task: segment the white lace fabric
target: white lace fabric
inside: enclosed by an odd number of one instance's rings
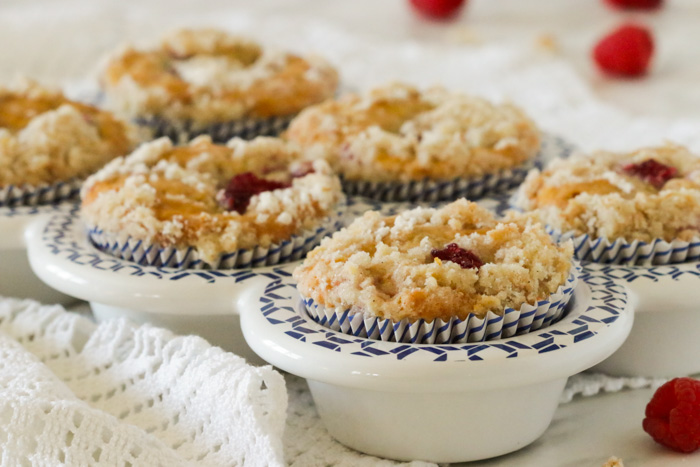
[[[304,379],[291,375],[286,375],[287,388],[290,402],[284,441],[286,459],[290,467],[393,467],[397,466],[414,467],[431,467],[437,464],[419,461],[405,463],[382,459],[360,453],[344,446],[334,440],[324,427],[314,407],[312,398]]]
[[[58,306],[42,307],[32,301],[0,300],[0,464],[9,466],[66,465],[172,466],[219,465],[284,466],[282,444],[287,398],[284,381],[281,375],[269,367],[252,368],[241,358],[213,347],[198,337],[176,337],[167,331],[149,326],[137,327],[121,319],[96,325],[86,318],[64,311]]]

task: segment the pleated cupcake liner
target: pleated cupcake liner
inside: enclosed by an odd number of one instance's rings
[[[65,181],[51,184],[31,185],[12,185],[0,186],[0,207],[33,206],[39,205],[52,204],[67,200],[77,199],[80,191],[82,180],[78,179],[73,179]]]
[[[302,297],[304,310],[315,322],[330,329],[354,336],[391,342],[417,344],[453,344],[489,341],[523,334],[546,327],[560,320],[578,282],[579,266],[573,265],[565,282],[546,300],[539,301],[535,304],[524,304],[517,310],[507,307],[502,316],[489,311],[483,319],[469,314],[465,320],[454,317],[449,320],[436,319],[430,322],[421,319],[413,322],[407,319],[396,322],[364,313],[355,313],[350,309],[340,308],[327,308],[317,303],[313,299]]]
[[[535,161],[531,160],[519,166],[476,177],[459,177],[449,180],[437,180],[427,179],[404,182],[397,182],[393,181],[383,182],[341,179],[345,195],[360,196],[384,202],[425,202],[452,201],[463,197],[474,200],[493,194],[504,192],[517,186],[524,180],[529,170],[535,166]]]
[[[213,142],[224,143],[234,137],[238,137],[248,140],[253,139],[258,136],[279,136],[287,127],[295,116],[282,116],[267,118],[245,118],[200,126],[189,120],[181,121],[170,120],[159,117],[141,118],[136,119],[136,123],[149,128],[152,132],[154,138],[166,136],[176,143],[183,143],[201,135],[210,135]]]
[[[670,242],[662,239],[656,239],[651,242],[636,241],[629,241],[623,238],[611,239],[603,237],[594,238],[586,234],[579,235],[573,231],[562,233],[546,225],[547,232],[558,242],[565,241],[571,239],[574,245],[574,255],[579,260],[600,263],[620,265],[662,265],[696,261],[700,260],[700,237],[694,237],[691,241],[674,240]]]
[[[92,244],[100,250],[113,256],[145,266],[166,267],[184,269],[238,269],[269,266],[300,260],[324,238],[342,227],[342,210],[336,215],[328,217],[317,227],[303,231],[281,242],[266,247],[260,246],[221,254],[212,264],[204,260],[197,249],[192,247],[180,248],[163,246],[157,242],[149,242],[105,231],[96,227],[89,227],[87,234]]]

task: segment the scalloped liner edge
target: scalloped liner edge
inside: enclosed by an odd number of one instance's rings
[[[87,235],[90,241],[97,249],[113,256],[145,266],[166,267],[184,269],[237,269],[272,266],[301,259],[326,236],[341,228],[343,224],[344,207],[340,207],[335,215],[325,218],[317,228],[308,229],[279,243],[273,244],[268,247],[257,246],[253,248],[224,253],[219,256],[214,264],[208,263],[201,258],[196,248],[190,247],[185,248],[165,247],[156,242],[150,243],[129,237],[122,238],[117,234],[107,232],[95,227],[88,227]]]
[[[490,311],[484,318],[478,318],[474,315],[469,315],[465,321],[454,317],[447,321],[438,319],[428,322],[422,319],[412,323],[407,319],[397,322],[361,313],[352,313],[350,309],[335,308],[329,309],[316,303],[311,299],[302,296],[302,312],[306,312],[315,322],[330,329],[354,336],[390,342],[420,344],[452,344],[484,341],[510,337],[541,329],[555,323],[563,317],[565,308],[569,301],[578,282],[581,267],[574,263],[566,280],[547,300],[538,301],[536,305],[524,304],[517,310],[508,307],[502,316]]]
[[[515,187],[524,180],[529,170],[535,167],[536,160],[532,159],[521,165],[476,177],[459,177],[449,180],[434,180],[428,179],[406,182],[375,182],[359,180],[348,180],[341,178],[344,192],[348,195],[365,197],[385,202],[413,201],[430,202],[454,200],[463,197],[470,199],[477,199],[488,195],[502,192]]]
[[[604,237],[594,238],[586,234],[578,235],[572,231],[562,233],[549,226],[545,226],[547,232],[559,243],[570,239],[574,242],[574,255],[578,260],[605,264],[626,265],[639,265],[643,266],[675,264],[700,260],[700,237],[695,237],[690,241],[674,240],[670,242],[658,238],[650,242],[635,241],[630,242],[623,238],[618,238],[611,242],[610,239]]]
[[[52,204],[62,201],[74,199],[78,197],[83,180],[76,178],[51,184],[43,184],[35,186],[29,185],[8,185],[0,187],[0,207],[34,206]]]
[[[283,116],[257,119],[253,118],[245,118],[199,126],[195,125],[192,121],[175,121],[157,117],[147,117],[135,119],[136,123],[151,129],[155,138],[165,136],[176,142],[186,142],[200,135],[209,135],[214,142],[224,143],[232,138],[237,137],[248,140],[252,139],[258,136],[277,136],[285,130],[295,116]]]

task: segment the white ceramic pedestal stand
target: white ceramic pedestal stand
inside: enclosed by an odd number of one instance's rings
[[[28,232],[28,250],[31,267],[39,278],[52,287],[66,294],[89,302],[95,317],[99,321],[116,317],[124,317],[138,323],[149,323],[167,328],[178,334],[197,334],[207,339],[210,343],[247,358],[254,363],[260,361],[247,346],[241,335],[237,305],[237,297],[257,283],[263,285],[276,278],[273,268],[265,269],[265,275],[256,274],[252,269],[236,270],[188,270],[144,266],[103,253],[89,243],[82,224],[76,216],[68,214],[58,214],[43,222],[32,225]]]
[[[635,323],[628,339],[616,353],[593,369],[593,370],[617,376],[674,377],[700,373],[700,340],[698,336],[700,332],[700,262],[658,266],[623,266],[588,263],[586,269],[604,274],[629,290],[635,310]]]
[[[520,449],[537,439],[549,425],[567,378],[604,360],[622,344],[632,327],[633,314],[626,290],[602,274],[590,273],[585,281],[580,281],[565,318],[552,326],[524,335],[492,341],[466,344],[422,345],[385,342],[355,337],[330,330],[314,322],[304,310],[292,279],[282,279],[267,286],[263,293],[252,291],[241,298],[243,333],[250,346],[265,360],[283,370],[307,378],[317,409],[330,433],[339,441],[364,453],[400,460],[418,459],[436,462],[458,462],[490,458]]]
[[[60,204],[52,205],[5,207],[0,207],[0,295],[21,298],[31,298],[44,303],[56,303],[67,304],[76,300],[48,286],[33,273],[27,257],[25,234],[29,226],[34,222],[44,220],[57,213],[64,212],[69,212],[76,209],[76,204],[65,202]]]

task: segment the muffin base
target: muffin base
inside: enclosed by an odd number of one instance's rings
[[[271,266],[301,259],[312,249],[320,243],[321,239],[342,227],[345,206],[336,209],[336,213],[324,219],[317,227],[303,231],[281,242],[272,244],[266,247],[260,246],[221,254],[213,264],[204,261],[196,248],[191,247],[181,248],[163,246],[156,242],[151,243],[105,231],[94,226],[88,227],[87,235],[91,243],[98,249],[113,256],[147,266],[166,267],[184,269],[232,269]]]
[[[535,161],[531,160],[519,166],[507,169],[477,177],[459,177],[449,180],[438,180],[426,179],[407,182],[374,182],[359,180],[349,180],[341,178],[343,189],[346,195],[361,196],[384,202],[423,202],[452,201],[464,197],[471,200],[506,191],[519,185],[525,178],[529,170],[535,166]]]
[[[258,136],[279,136],[287,127],[295,116],[283,116],[262,119],[246,118],[212,124],[204,126],[194,124],[192,121],[176,121],[160,118],[162,117],[140,118],[136,119],[136,123],[151,129],[154,138],[166,136],[176,143],[183,143],[201,135],[209,135],[215,143],[224,143],[232,138],[237,137],[248,140],[253,139]]]
[[[29,185],[9,185],[0,187],[0,207],[29,206],[52,204],[62,201],[74,199],[78,197],[83,180],[75,178],[69,180],[52,184],[43,184],[35,186]]]
[[[435,344],[479,342],[515,336],[543,328],[556,322],[564,316],[564,310],[572,295],[578,281],[580,267],[574,263],[565,282],[548,299],[539,301],[535,304],[524,304],[517,310],[507,307],[502,316],[489,311],[483,319],[470,314],[464,321],[455,317],[449,320],[436,319],[430,322],[423,320],[412,322],[406,319],[397,322],[362,313],[353,313],[351,309],[335,308],[327,308],[302,295],[302,305],[306,310],[301,310],[322,326],[354,336],[384,341],[417,344]]]
[[[574,244],[574,255],[578,260],[599,263],[621,265],[660,265],[690,262],[700,260],[700,237],[695,237],[690,241],[674,240],[670,242],[658,238],[651,242],[631,241],[621,238],[611,240],[603,237],[595,238],[585,234],[579,235],[572,231],[562,233],[546,225],[545,230],[558,242],[565,241],[571,239]]]

